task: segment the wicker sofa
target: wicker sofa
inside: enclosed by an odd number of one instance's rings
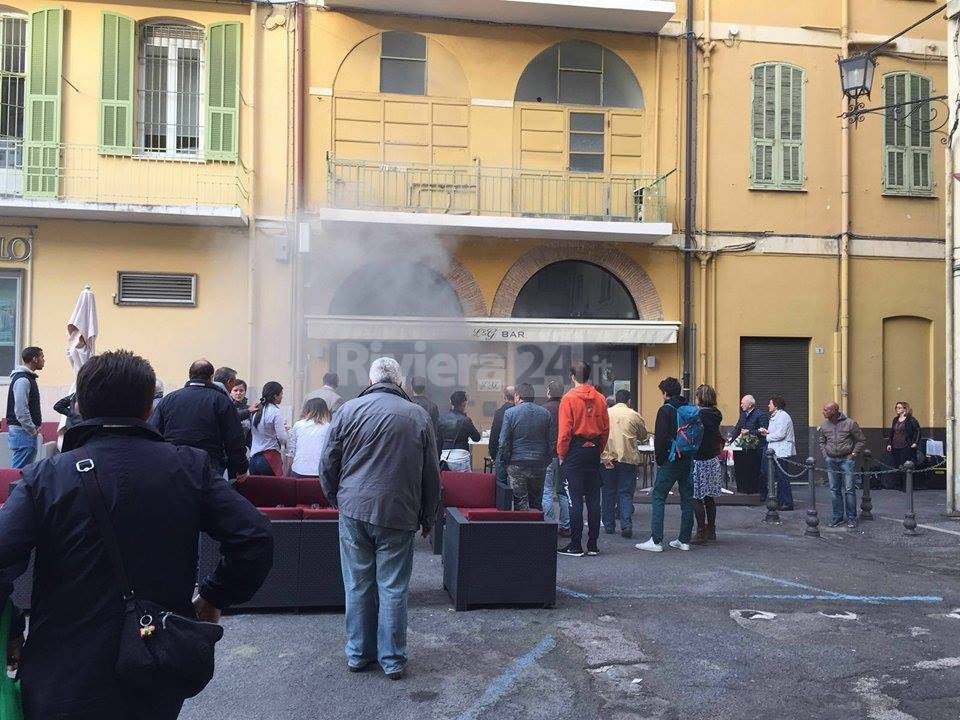
[[[338,512],[329,506],[316,479],[280,477],[252,476],[237,487],[240,493],[254,504],[270,521],[274,539],[274,564],[263,585],[249,602],[237,607],[247,609],[280,608],[344,607],[344,592],[339,553]],[[199,573],[201,579],[213,571],[220,557],[218,542],[201,535]]]
[[[433,554],[438,555],[442,554],[444,535],[443,531],[446,518],[446,509],[452,507],[467,509],[489,509],[512,510],[512,492],[509,487],[498,483],[494,474],[484,473],[443,471],[441,475],[441,494],[432,539]]]

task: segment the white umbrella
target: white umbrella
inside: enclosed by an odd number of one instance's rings
[[[86,286],[79,296],[75,307],[67,323],[68,349],[68,355],[75,374],[95,352],[95,344],[98,331],[98,323],[95,297],[90,286]]]

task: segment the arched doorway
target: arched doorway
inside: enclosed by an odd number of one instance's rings
[[[366,265],[349,275],[337,289],[331,301],[329,315],[340,315],[416,317],[454,317],[463,315],[463,309],[456,290],[441,273],[421,263],[411,262],[374,262]]]
[[[609,270],[586,261],[568,259],[549,264],[534,273],[521,288],[514,303],[512,316],[516,318],[535,318],[573,320],[637,320],[639,315],[637,307],[623,282]],[[540,391],[551,378],[569,382],[568,371],[573,362],[583,360],[593,365],[592,381],[602,393],[609,396],[621,389],[634,390],[636,385],[638,350],[636,346],[622,345],[538,343],[516,345],[513,361],[514,374],[517,382],[530,382]]]

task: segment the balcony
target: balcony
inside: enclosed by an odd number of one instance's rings
[[[457,235],[597,240],[628,242],[651,242],[671,235],[673,226],[666,220],[666,178],[649,175],[601,174],[488,167],[480,165],[456,166],[384,163],[328,158],[328,206],[317,213],[324,223],[358,222],[379,225],[419,227],[441,233]]]
[[[480,3],[476,0],[321,0],[322,5],[334,10],[373,11],[514,24],[642,33],[658,33],[676,12],[676,2],[663,0],[484,0]]]
[[[0,140],[0,216],[63,218],[177,224],[238,226],[247,224],[249,194],[246,189],[246,175],[239,164],[204,162],[198,160],[152,156],[135,148],[132,158],[101,155],[96,146],[64,144],[27,149],[37,157],[43,155],[45,167],[25,166],[23,141]]]

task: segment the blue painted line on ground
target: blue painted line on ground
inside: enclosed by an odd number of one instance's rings
[[[590,594],[558,586],[558,593],[580,600],[646,599],[693,600],[703,599],[749,600],[813,601],[846,602],[866,604],[880,604],[888,602],[942,603],[945,599],[941,596],[932,595],[878,596],[837,594],[832,592],[795,594],[733,593],[611,593]]]
[[[547,636],[539,644],[517,659],[500,675],[492,681],[478,701],[460,715],[456,720],[476,720],[481,712],[492,705],[505,694],[517,681],[522,674],[541,658],[553,650],[556,645],[556,640],[554,636]]]
[[[784,579],[753,572],[734,569],[735,568],[722,568],[730,572],[739,575],[774,583],[785,587],[789,587],[811,591],[818,594],[834,596],[838,598],[842,597],[844,598],[849,597],[844,594]]]

